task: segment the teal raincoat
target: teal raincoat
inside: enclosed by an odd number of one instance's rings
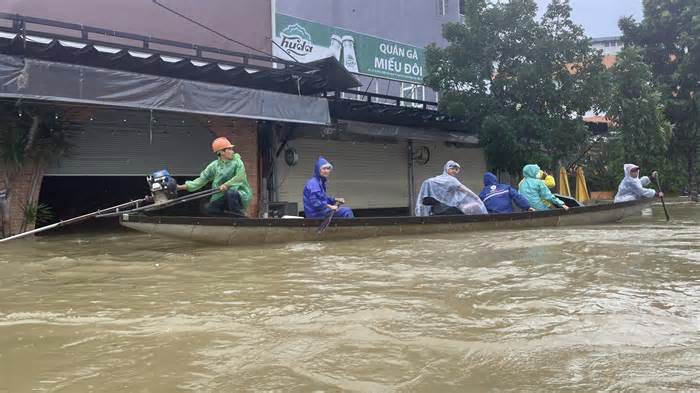
[[[525,166],[523,169],[523,174],[524,178],[519,187],[519,191],[528,201],[533,208],[539,211],[542,210],[548,210],[548,208],[542,200],[546,200],[559,207],[563,206],[564,202],[554,196],[544,182],[544,181],[537,178],[540,171],[539,165],[531,164]]]

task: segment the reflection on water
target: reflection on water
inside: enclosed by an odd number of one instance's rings
[[[87,392],[137,391],[141,392],[271,390],[298,391],[353,391],[578,390],[700,390],[700,268],[700,207],[679,204],[671,207],[672,223],[665,223],[662,210],[654,208],[654,215],[600,228],[556,229],[439,235],[422,238],[394,238],[322,243],[299,243],[263,248],[225,248],[195,245],[129,232],[94,235],[63,235],[0,245],[0,391]]]

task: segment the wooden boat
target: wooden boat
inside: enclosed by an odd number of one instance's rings
[[[541,212],[528,212],[508,214],[413,217],[381,217],[342,219],[334,219],[323,233],[319,234],[317,230],[322,223],[321,219],[280,218],[258,219],[218,217],[153,216],[140,213],[125,213],[120,216],[120,225],[146,233],[205,243],[239,245],[367,238],[382,236],[421,235],[435,233],[447,233],[494,230],[503,230],[582,225],[595,225],[616,222],[628,217],[639,216],[642,210],[651,204],[653,200],[644,200],[621,203],[578,207],[565,211],[560,209]]]

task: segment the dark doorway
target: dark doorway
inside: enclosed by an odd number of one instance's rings
[[[54,217],[50,220],[39,224],[45,225],[64,220],[134,200],[140,199],[150,194],[145,176],[46,176],[43,180],[38,203],[47,205]],[[159,211],[159,214],[177,215],[199,215],[201,211],[201,204],[207,202],[203,200],[186,203],[170,208],[165,211]],[[83,227],[113,229],[119,226],[116,218],[88,220],[78,226]],[[179,183],[184,182],[185,178],[176,178]],[[71,226],[69,230],[75,230],[76,226]]]

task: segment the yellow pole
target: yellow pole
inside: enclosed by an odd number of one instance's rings
[[[560,195],[570,197],[571,193],[568,180],[568,176],[565,168],[561,167],[559,172],[559,193]]]
[[[576,171],[576,198],[581,204],[591,199],[590,198],[583,169],[580,165]]]

